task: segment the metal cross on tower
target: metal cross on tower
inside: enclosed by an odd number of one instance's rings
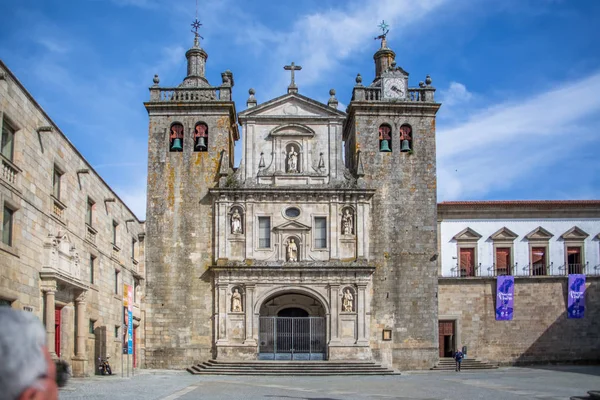
[[[297,92],[297,87],[295,83],[295,71],[299,71],[303,68],[301,66],[297,66],[294,62],[291,62],[291,65],[287,65],[283,67],[285,68],[283,69],[291,71],[291,82],[288,88],[288,89],[292,89]]]
[[[198,45],[198,38],[204,39],[200,34],[199,36],[198,30],[202,25],[199,21],[197,17],[198,15],[198,4],[197,0],[196,1],[196,13],[194,22],[191,25],[193,29],[191,32],[194,33],[195,37],[195,45]]]

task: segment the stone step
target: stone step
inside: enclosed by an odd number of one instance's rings
[[[292,360],[288,361],[284,360],[279,361],[263,360],[239,361],[227,361],[209,360],[206,362],[210,364],[221,365],[274,365],[278,366],[285,365],[379,365],[371,361],[351,361],[347,362],[337,361],[300,361]]]
[[[205,375],[302,375],[310,376],[311,375],[317,376],[328,375],[400,375],[396,371],[389,369],[370,361],[352,361],[348,362],[332,361],[260,361],[225,361],[209,360],[193,366],[186,370],[192,374]]]
[[[461,370],[474,370],[493,369],[497,369],[497,366],[471,358],[469,359],[464,359],[461,364]],[[451,371],[455,371],[456,365],[455,360],[450,358],[441,358],[440,360],[431,370]]]

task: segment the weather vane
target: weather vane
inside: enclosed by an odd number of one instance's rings
[[[387,25],[383,19],[382,22],[377,26],[382,30],[382,34],[374,38],[375,40],[380,39],[386,39],[386,36],[389,31],[389,27],[388,23]]]
[[[191,32],[194,33],[196,42],[198,38],[204,39],[198,32],[198,30],[202,25],[199,21],[197,17],[198,15],[198,1],[196,0],[196,13],[194,22],[190,25],[194,28]]]
[[[381,40],[381,45],[382,49],[387,47],[386,38],[387,33],[388,35],[389,29],[389,25],[386,24],[384,20],[382,20],[382,22],[377,26],[382,30],[382,34],[374,38],[374,40],[382,39]]]

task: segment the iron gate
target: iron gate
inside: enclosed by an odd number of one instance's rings
[[[325,360],[325,339],[325,318],[321,317],[260,317],[259,330],[259,359],[272,360]]]

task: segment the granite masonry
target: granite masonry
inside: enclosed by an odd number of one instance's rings
[[[123,284],[135,287],[134,318],[134,335],[136,342],[135,365],[139,366],[143,359],[144,324],[142,299],[145,273],[144,254],[144,226],[94,170],[4,64],[0,61],[0,122],[2,126],[2,170],[0,176],[0,204],[2,208],[2,241],[0,245],[0,303],[35,313],[46,325],[48,347],[53,357],[65,359],[72,364],[74,376],[94,375],[97,357],[111,357],[114,372],[120,373],[123,336]],[[130,366],[135,363],[130,355]]]
[[[181,369],[205,360],[371,360],[396,369],[427,369],[465,345],[469,356],[496,363],[599,361],[600,201],[436,202],[436,115],[440,107],[430,75],[411,87],[408,73],[398,65],[384,35],[374,56],[375,72],[369,84],[358,74],[347,109],[340,111],[335,89],[330,89],[327,105],[303,95],[294,78],[302,68],[294,63],[283,67],[291,73],[289,86],[277,97],[259,102],[260,95],[250,88],[245,110],[238,113],[232,98],[235,77],[229,69],[221,73],[221,82],[213,86],[206,77],[208,55],[197,39],[186,53],[187,75],[178,87],[162,87],[156,74],[145,106],[149,115],[148,147],[147,222],[139,220],[100,177],[7,68],[0,61],[0,120],[2,125],[0,199],[3,208],[0,250],[0,304],[35,312],[44,322],[52,355],[70,361],[77,376],[94,374],[98,357],[110,356],[115,371],[120,373],[123,338],[124,283],[134,287],[134,355],[128,360],[137,367]],[[586,275],[586,313],[583,319],[566,318],[567,275],[575,273]],[[515,276],[514,320],[495,321],[496,278],[502,274]],[[241,137],[242,160],[235,168],[234,147]]]

